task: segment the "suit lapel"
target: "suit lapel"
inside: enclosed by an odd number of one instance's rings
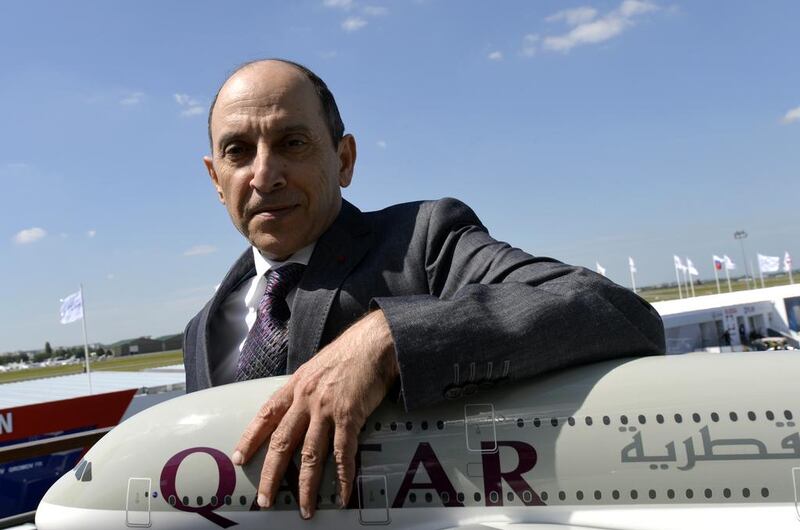
[[[348,202],[343,200],[340,214],[331,226],[318,240],[307,268],[297,290],[292,308],[292,314],[289,324],[289,337],[287,367],[290,374],[309,359],[318,351],[326,322],[328,318],[332,303],[344,280],[363,257],[371,245],[371,234],[361,212]]]

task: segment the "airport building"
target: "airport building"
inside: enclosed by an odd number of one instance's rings
[[[664,323],[668,353],[683,353],[697,351],[740,351],[751,348],[762,337],[781,337],[788,345],[796,348],[800,347],[800,284],[741,291],[658,302],[652,304],[662,317]]]

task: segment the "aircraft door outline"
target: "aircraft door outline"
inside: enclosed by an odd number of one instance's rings
[[[357,494],[359,510],[359,523],[366,526],[379,525],[389,525],[391,521],[389,516],[388,489],[387,477],[384,475],[357,475],[356,480]]]
[[[466,446],[468,451],[482,453],[495,453],[498,449],[494,406],[491,402],[482,404],[465,404],[464,409],[465,426]]]
[[[129,527],[151,527],[151,522],[150,518],[151,502],[150,494],[151,484],[151,478],[139,478],[129,477],[126,498],[126,525]]]

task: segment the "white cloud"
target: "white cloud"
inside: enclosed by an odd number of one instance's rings
[[[206,244],[203,244],[194,246],[187,250],[182,254],[185,256],[195,256],[206,255],[214,253],[218,250],[215,246]]]
[[[193,116],[205,113],[205,109],[201,101],[187,94],[175,93],[174,97],[178,105],[182,107],[181,116]]]
[[[87,236],[90,238],[94,238],[96,234],[96,230],[95,229],[91,229],[87,231]]]
[[[107,279],[110,280],[114,280],[116,277],[114,273],[108,273],[106,276]]]
[[[353,0],[323,0],[323,4],[325,7],[342,9],[347,10],[351,9],[353,6]]]
[[[636,17],[659,9],[657,5],[647,0],[625,0],[616,8],[598,19],[596,12],[590,16],[589,8],[581,8],[559,12],[551,16],[548,20],[563,20],[569,25],[575,26],[565,34],[545,37],[542,42],[542,48],[552,51],[567,52],[576,46],[601,43],[620,35],[623,31],[632,26]],[[582,9],[588,10],[579,14],[575,14]],[[576,22],[582,18],[583,22]]]
[[[379,16],[386,16],[389,12],[388,8],[380,6],[364,6],[362,10],[365,15],[374,17]]]
[[[488,59],[495,61],[499,61],[503,59],[503,55],[502,52],[498,51],[494,51],[488,54]]]
[[[14,241],[18,244],[27,244],[35,242],[45,237],[47,234],[45,230],[41,228],[37,227],[33,227],[28,229],[24,229],[17,233],[14,237]]]
[[[130,106],[139,104],[142,100],[145,94],[141,92],[133,92],[130,93],[122,99],[121,99],[119,103],[124,106]]]
[[[792,122],[800,121],[800,106],[790,110],[783,116],[782,121],[785,124],[794,123]]]
[[[560,11],[544,19],[548,22],[554,22],[563,21],[568,25],[573,26],[591,21],[597,16],[597,10],[591,7],[586,6]]]
[[[522,48],[521,53],[524,56],[530,57],[535,55],[537,50],[537,45],[540,39],[539,35],[533,34],[528,34],[523,37],[523,44]]]
[[[376,144],[377,146],[382,149],[386,149],[387,147],[387,142],[383,140],[380,140],[376,142]]]
[[[369,23],[365,19],[355,16],[357,17],[350,17],[344,20],[341,26],[345,31],[350,32],[354,32],[361,29]]]

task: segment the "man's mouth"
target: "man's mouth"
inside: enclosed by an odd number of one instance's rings
[[[293,212],[298,205],[292,204],[290,205],[279,205],[266,207],[257,209],[250,217],[253,218],[265,219],[265,220],[281,218]]]

